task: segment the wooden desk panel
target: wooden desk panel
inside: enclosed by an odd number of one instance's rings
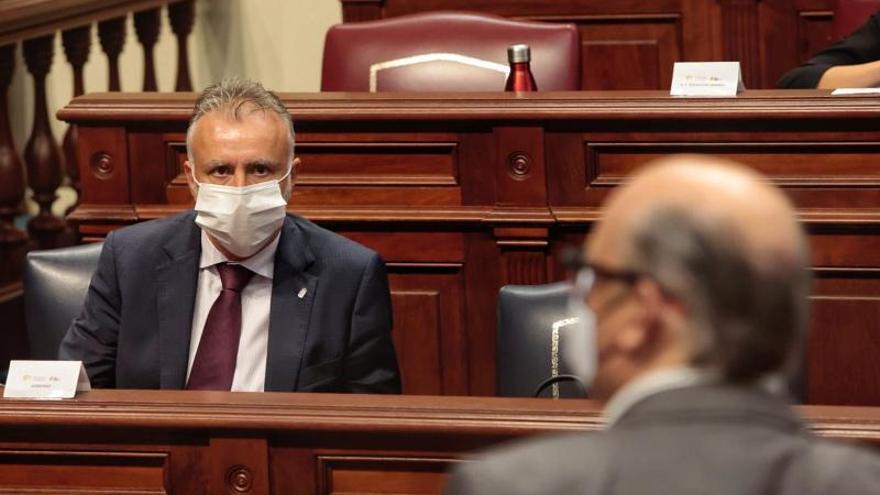
[[[598,430],[601,426],[600,407],[592,401],[455,397],[107,390],[97,390],[66,401],[0,400],[0,492],[78,493],[201,494],[234,493],[271,494],[386,493],[404,494],[439,493],[445,482],[445,472],[466,453],[519,437],[553,432]],[[807,406],[800,409],[819,435],[868,443],[880,447],[880,411],[876,408]]]
[[[765,173],[791,196],[809,232],[817,281],[808,367],[810,403],[880,405],[880,361],[874,359],[880,324],[872,315],[880,314],[880,206],[880,100],[868,97],[832,97],[820,91],[750,91],[732,99],[670,98],[662,92],[620,91],[610,92],[535,93],[373,94],[319,93],[282,95],[297,125],[302,168],[290,209],[379,251],[389,264],[397,345],[407,394],[486,395],[494,394],[495,298],[500,285],[545,283],[565,276],[555,263],[563,246],[578,245],[600,214],[600,203],[628,174],[652,158],[679,152],[711,153],[739,160]],[[182,211],[192,202],[182,174],[184,132],[195,94],[111,94],[80,96],[58,114],[80,127],[79,154],[83,187],[82,203],[73,216],[86,240],[99,240],[113,228]]]

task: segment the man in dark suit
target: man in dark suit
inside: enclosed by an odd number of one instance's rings
[[[798,365],[805,337],[809,288],[809,255],[804,234],[796,221],[793,207],[780,191],[748,168],[705,157],[674,157],[644,169],[611,196],[601,222],[592,230],[572,293],[572,308],[580,313],[585,341],[574,364],[595,398],[605,401],[606,429],[600,433],[530,439],[499,448],[476,461],[462,463],[450,479],[449,494],[720,494],[880,494],[880,460],[865,449],[818,440],[787,403],[780,377]]]
[[[60,359],[83,360],[94,387],[271,391],[400,392],[400,381],[391,335],[390,299],[385,265],[376,253],[285,211],[300,160],[293,155],[294,134],[289,115],[279,98],[255,82],[227,80],[206,89],[197,101],[187,134],[188,159],[184,170],[196,201],[195,210],[111,232],[107,237],[80,316],[74,320],[60,347]]]

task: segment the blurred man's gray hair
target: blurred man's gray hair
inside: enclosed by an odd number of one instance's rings
[[[695,320],[691,335],[695,348],[690,360],[694,365],[716,367],[727,382],[749,382],[774,373],[794,374],[798,368],[805,343],[808,323],[809,294],[812,286],[809,268],[809,250],[804,233],[799,229],[796,249],[791,256],[776,259],[774,263],[760,263],[749,255],[735,227],[724,222],[710,223],[701,220],[694,210],[672,206],[659,208],[643,219],[632,234],[633,260],[636,268],[654,278],[663,289],[686,304]]]

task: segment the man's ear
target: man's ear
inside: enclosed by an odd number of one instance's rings
[[[633,355],[640,354],[652,354],[656,344],[662,340],[664,310],[667,300],[657,283],[649,279],[641,279],[634,285],[634,292],[640,304],[639,324],[630,326],[621,330],[618,339],[618,345],[626,352]]]
[[[196,199],[197,195],[198,187],[193,178],[194,169],[189,160],[185,160],[184,165],[184,174],[186,178],[191,194],[194,200]]]
[[[290,176],[291,182],[295,182],[296,178],[298,175],[301,165],[301,161],[299,157],[295,157],[291,163],[291,171]]]

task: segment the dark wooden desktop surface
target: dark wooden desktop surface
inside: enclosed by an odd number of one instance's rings
[[[50,401],[0,399],[0,493],[170,493],[191,495],[229,493],[267,494],[366,493],[406,494],[439,493],[445,482],[445,471],[469,452],[520,437],[543,433],[598,430],[602,423],[599,405],[593,401],[472,397],[405,396],[110,390],[95,390],[75,399]],[[821,436],[868,443],[880,449],[880,409],[863,407],[805,406],[799,409]]]
[[[395,323],[394,336],[402,368],[405,394],[492,395],[495,390],[495,305],[497,289],[505,284],[538,284],[565,278],[556,260],[562,248],[579,245],[600,214],[601,201],[631,172],[652,158],[674,153],[710,153],[739,160],[765,173],[792,198],[809,233],[816,279],[807,368],[809,404],[880,405],[880,271],[880,99],[873,97],[832,97],[825,91],[748,91],[735,98],[673,98],[660,91],[624,91],[519,94],[503,93],[404,94],[308,93],[282,95],[297,125],[297,153],[303,161],[290,209],[379,251],[389,264]],[[185,156],[184,133],[196,94],[187,93],[91,94],[74,99],[58,116],[79,126],[79,159],[82,181],[82,203],[72,215],[85,241],[98,241],[115,228],[181,211],[193,204],[181,169]]]

